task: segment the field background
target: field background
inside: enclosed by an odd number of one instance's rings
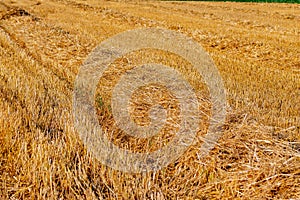
[[[270,3],[300,3],[300,0],[231,0],[229,1],[236,2],[255,2]],[[210,2],[214,1],[218,2],[222,2],[223,1],[221,0],[211,0]],[[194,0],[197,1],[210,1],[208,0]],[[189,1],[187,0],[176,0],[179,1]],[[224,3],[226,1],[224,0],[223,0]],[[228,1],[230,0],[226,0]]]
[[[283,4],[212,2],[167,2],[145,1],[116,2],[97,0],[24,0],[20,1],[2,0],[0,6],[0,199],[221,199],[300,199],[300,102],[300,4]],[[72,108],[73,85],[80,66],[89,53],[102,41],[109,37],[121,32],[142,27],[161,27],[184,33],[198,42],[212,57],[223,78],[226,87],[229,106],[227,119],[223,136],[207,158],[198,157],[200,144],[192,146],[180,159],[163,170],[143,175],[118,172],[104,166],[87,152],[73,127]],[[102,82],[107,84],[115,81],[114,69],[150,57],[144,52],[137,52],[141,56],[128,55],[118,61]],[[99,113],[101,123],[109,121],[109,108],[105,107],[101,108],[102,101],[100,107]],[[159,52],[150,52],[154,60],[164,62],[165,57],[174,58]],[[197,76],[190,76],[191,72],[185,72],[197,91]],[[177,66],[176,58],[166,64]],[[108,91],[98,91],[104,94]]]

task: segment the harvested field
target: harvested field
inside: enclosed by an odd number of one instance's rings
[[[211,2],[105,1],[100,0],[1,0],[0,6],[0,199],[300,199],[300,35],[300,5],[294,4]],[[201,135],[206,132],[210,106],[207,89],[201,82],[201,77],[194,72],[188,62],[175,55],[157,50],[145,50],[131,53],[122,57],[112,64],[99,82],[96,101],[99,123],[105,127],[106,134],[111,135],[113,143],[136,152],[152,151],[166,144],[173,135],[176,126],[167,128],[155,137],[153,146],[148,146],[149,140],[128,137],[115,127],[110,107],[111,91],[121,74],[135,65],[150,62],[159,62],[177,69],[197,92],[197,96],[204,114],[198,141],[187,150],[178,160],[162,170],[143,174],[132,174],[114,170],[103,165],[87,151],[74,128],[72,108],[74,83],[80,67],[91,51],[104,40],[118,33],[142,27],[158,27],[177,31],[194,39],[210,54],[223,79],[227,93],[228,113],[223,135],[208,157],[200,158]],[[159,95],[168,100],[173,96],[161,88],[153,85],[142,89],[145,93]],[[145,117],[145,112],[135,109],[133,118],[136,123],[149,124],[149,118]],[[175,111],[169,111],[174,116],[174,124],[178,122],[176,102],[173,102]],[[140,102],[132,102],[143,109],[143,98]]]

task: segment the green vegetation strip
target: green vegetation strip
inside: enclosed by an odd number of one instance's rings
[[[192,0],[195,1],[217,1],[215,2],[219,1],[219,2],[221,1],[226,2],[224,1],[237,2],[252,2],[267,3],[298,3],[299,5],[300,1],[300,0]],[[190,0],[174,0],[176,1],[188,1]],[[167,1],[169,0],[165,0]],[[175,1],[173,0],[171,0],[173,1]]]

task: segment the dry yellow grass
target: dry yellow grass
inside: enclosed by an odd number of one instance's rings
[[[98,0],[25,0],[21,1],[3,0],[0,4],[0,179],[0,199],[221,199],[300,199],[300,57],[300,5],[280,4],[273,4],[190,2],[114,2]],[[199,141],[194,145],[178,160],[161,171],[144,174],[131,174],[115,171],[103,165],[87,152],[73,127],[72,108],[72,97],[74,81],[81,64],[87,56],[101,41],[120,32],[141,27],[162,27],[181,32],[193,38],[209,52],[222,76],[226,87],[230,106],[223,136],[207,158],[199,158]],[[180,65],[183,61],[171,55],[152,51],[129,55],[115,63],[100,82],[106,87],[99,88],[99,94],[109,99],[109,90],[117,79],[114,72],[121,66],[130,68],[130,63],[141,63],[153,59],[179,69],[199,93],[198,97],[208,108],[210,103],[205,100],[205,88],[197,82],[198,77],[181,69]],[[107,124],[111,123],[109,106],[98,110],[100,123]],[[139,151],[140,146],[134,146],[131,140],[127,141],[122,136],[114,138],[116,143],[128,142],[129,147]]]

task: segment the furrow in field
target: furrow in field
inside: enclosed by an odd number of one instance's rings
[[[69,105],[70,100],[67,94],[68,89],[64,87],[64,83],[48,70],[42,66],[37,62],[22,49],[19,48],[16,44],[11,42],[5,32],[1,32],[1,52],[0,50],[1,57],[6,58],[5,61],[2,61],[1,71],[1,101],[9,102],[9,109],[13,112],[17,112],[20,120],[20,125],[14,127],[17,131],[19,127],[27,127],[27,131],[33,131],[37,128],[46,133],[52,130],[62,130],[67,120],[69,120],[68,113],[71,110],[65,106]],[[60,116],[56,114],[61,112]],[[59,118],[63,116],[65,118]]]

